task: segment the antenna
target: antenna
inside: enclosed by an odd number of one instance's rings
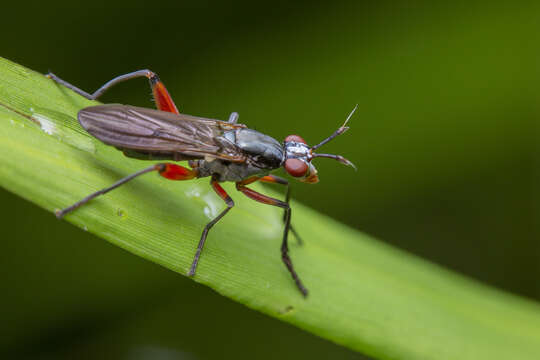
[[[350,128],[346,126],[348,122],[358,107],[358,103],[356,105],[347,117],[345,121],[342,126],[331,135],[318,144],[310,148],[312,149],[309,150],[313,151],[318,148],[327,143],[339,135],[340,135],[346,132],[346,131]]]

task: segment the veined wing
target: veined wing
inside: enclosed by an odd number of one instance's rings
[[[169,153],[184,155],[188,158],[197,158],[212,157],[237,162],[245,162],[245,157],[242,151],[234,143],[227,141],[222,136],[225,131],[247,127],[240,124],[232,124],[218,120],[197,117],[189,115],[179,115],[152,109],[116,104],[107,104],[85,108],[78,112],[79,123],[92,135],[106,144],[120,148],[144,152]]]

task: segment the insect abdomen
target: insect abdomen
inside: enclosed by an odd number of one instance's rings
[[[167,160],[178,161],[195,159],[194,157],[190,157],[177,153],[153,152],[149,152],[139,151],[131,149],[118,148],[116,149],[121,150],[126,157],[133,158],[141,160]]]

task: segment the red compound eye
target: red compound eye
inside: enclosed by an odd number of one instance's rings
[[[309,167],[304,161],[297,159],[292,158],[294,159],[288,159],[286,160],[284,165],[285,169],[291,176],[296,177],[301,177],[305,176],[309,168]]]
[[[285,138],[285,142],[297,142],[306,144],[305,140],[301,137],[297,135],[290,135]]]

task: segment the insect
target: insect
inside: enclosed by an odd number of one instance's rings
[[[222,187],[220,182],[231,181],[236,182],[236,189],[248,197],[261,203],[284,208],[284,229],[281,247],[281,258],[301,293],[306,297],[308,292],[296,272],[289,255],[288,232],[292,232],[300,242],[300,238],[291,224],[291,216],[289,182],[285,179],[269,173],[283,166],[287,173],[302,182],[314,184],[318,182],[318,173],[311,160],[318,157],[330,158],[353,167],[350,161],[339,155],[315,153],[316,149],[348,130],[346,124],[355,111],[355,107],[340,128],[317,145],[309,147],[299,135],[288,135],[282,144],[273,138],[237,123],[239,115],[235,112],[231,113],[228,121],[223,121],[181,114],[157,74],[149,70],[141,70],[116,77],[105,84],[92,94],[86,92],[50,73],[45,76],[91,100],[95,100],[111,87],[120,82],[144,76],[149,80],[157,110],[126,105],[110,104],[87,107],[78,112],[78,121],[86,131],[104,143],[115,147],[123,152],[125,156],[146,160],[188,161],[189,168],[170,162],[158,163],[125,177],[108,187],[91,194],[70,206],[56,212],[56,217],[61,218],[89,201],[114,189],[141,175],[155,171],[164,178],[172,180],[189,180],[197,178],[210,177],[210,184],[214,190],[225,202],[226,208],[205,226],[203,231],[188,275],[194,276],[209,231],[234,206],[234,202]],[[257,192],[246,186],[257,181],[279,184],[287,186],[286,200],[282,201]]]

